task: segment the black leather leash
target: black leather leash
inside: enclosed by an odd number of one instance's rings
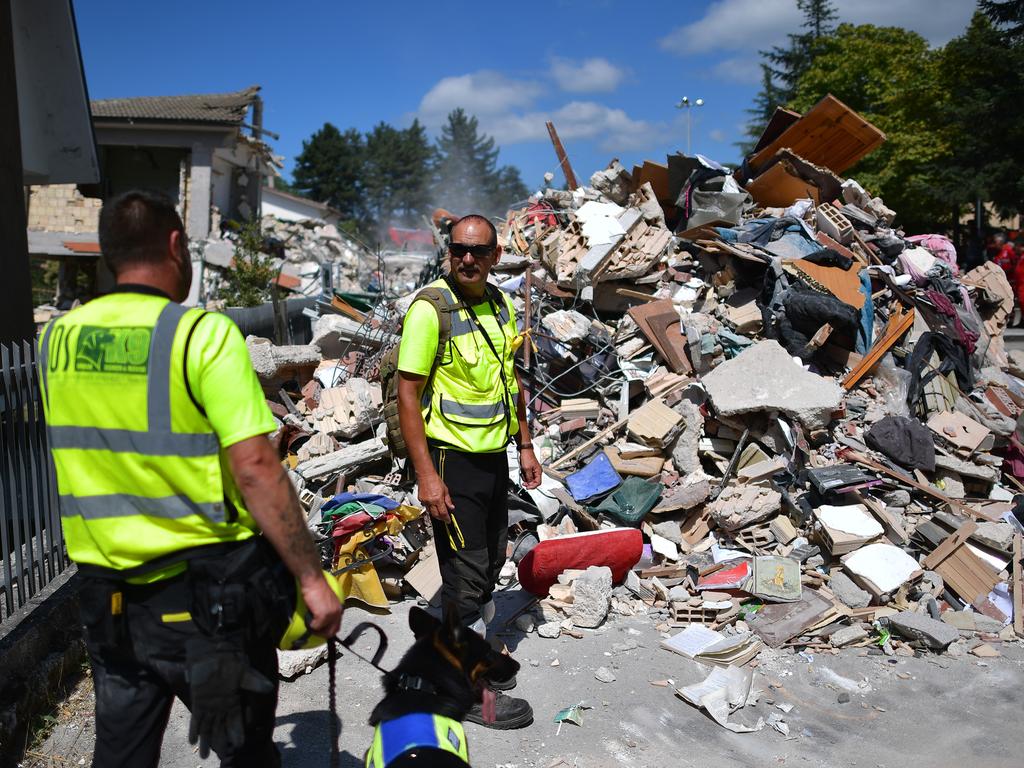
[[[337,641],[334,637],[327,640],[328,651],[329,695],[329,722],[330,753],[329,764],[330,768],[340,768],[339,737],[339,718],[337,710],[336,691],[336,667],[338,654],[337,647]]]
[[[329,694],[329,708],[330,768],[340,768],[339,734],[339,724],[340,720],[337,709],[336,684],[336,666],[340,653],[337,647],[339,642],[354,656],[368,663],[385,674],[392,674],[381,667],[379,663],[388,647],[388,641],[385,633],[380,627],[369,622],[363,622],[358,625],[342,640],[331,638],[327,640],[328,656]],[[371,659],[367,659],[357,652],[351,647],[368,628],[378,632],[379,640],[378,648]]]

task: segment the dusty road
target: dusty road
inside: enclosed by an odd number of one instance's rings
[[[650,681],[670,679],[680,686],[705,678],[710,669],[658,647],[661,638],[650,618],[614,617],[579,640],[564,636],[554,640],[516,633],[502,637],[523,664],[517,694],[528,697],[535,708],[536,722],[520,731],[498,732],[467,725],[474,766],[527,768],[686,767],[788,766],[898,768],[907,766],[1011,768],[1024,763],[1024,729],[1020,728],[1024,681],[1024,648],[1018,643],[997,644],[1004,656],[986,661],[971,655],[889,659],[849,649],[836,656],[816,654],[810,662],[792,653],[762,652],[756,670],[777,687],[767,689],[758,706],[741,710],[734,719],[751,723],[791,703],[792,709],[783,716],[789,728],[789,738],[768,727],[758,733],[732,734],[674,694],[672,687],[654,687]],[[277,735],[286,768],[320,768],[327,765],[327,669],[323,667],[282,686]],[[338,670],[343,768],[356,768],[372,735],[365,718],[381,695],[378,672],[362,662],[345,655]],[[84,714],[60,723],[38,753],[46,755],[24,763],[33,766],[89,765],[93,735],[91,716]],[[164,743],[162,765],[177,768],[218,765],[214,759],[202,761],[187,743],[187,711],[176,704]],[[378,620],[392,639],[385,666],[392,665],[412,640],[406,624],[409,601]],[[585,712],[582,727],[565,724],[558,735],[552,719],[559,709],[583,701],[593,708]],[[522,593],[512,592],[500,595],[498,624],[522,603]],[[612,670],[615,681],[600,683],[593,674],[600,665]],[[344,624],[347,628],[366,618],[365,613],[351,609]],[[853,688],[847,703],[839,703],[844,685]]]

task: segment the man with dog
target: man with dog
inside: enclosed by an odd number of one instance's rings
[[[502,252],[494,225],[484,215],[464,215],[452,226],[448,248],[449,273],[430,285],[443,294],[449,306],[441,308],[421,299],[414,301],[405,319],[398,359],[398,409],[402,435],[417,478],[419,499],[431,516],[442,581],[442,601],[458,610],[459,621],[483,634],[494,615],[493,589],[506,558],[509,469],[506,447],[515,440],[523,487],[531,489],[540,485],[541,469],[530,442],[526,421],[526,405],[514,366],[515,351],[523,340],[517,329],[514,308],[509,298],[487,281]],[[498,695],[492,728],[516,728],[530,723],[533,713],[525,700]],[[439,357],[440,312],[450,312],[451,329],[446,347]],[[495,690],[506,690],[514,686],[514,679],[489,681]],[[484,723],[479,703],[466,718],[472,722]]]
[[[181,307],[191,282],[191,264],[183,225],[170,199],[158,194],[128,192],[106,202],[100,214],[99,237],[103,257],[116,277],[116,289],[48,324],[40,338],[40,374],[50,447],[53,452],[67,553],[79,566],[80,606],[96,693],[96,740],[93,765],[99,768],[155,766],[175,696],[191,709],[190,741],[199,742],[201,757],[214,750],[224,766],[280,766],[280,757],[272,740],[277,700],[277,647],[298,598],[308,632],[331,638],[339,630],[342,608],[320,568],[320,559],[294,491],[266,434],[276,429],[238,328],[224,315]]]

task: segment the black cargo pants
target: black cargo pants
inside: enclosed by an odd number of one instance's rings
[[[109,579],[82,577],[79,594],[86,644],[92,666],[96,700],[96,739],[93,768],[154,767],[159,763],[161,744],[175,696],[190,707],[190,690],[186,675],[186,644],[200,633],[189,616],[189,592],[184,574],[152,584],[111,586]],[[241,748],[230,753],[213,745],[224,767],[242,766],[279,768],[281,759],[273,740],[278,687],[275,627],[268,625],[249,633],[244,642],[250,665],[274,684],[272,692],[264,694],[242,693],[246,740]],[[112,588],[119,592],[120,615],[115,633],[102,624],[110,612]]]
[[[507,546],[509,466],[506,453],[469,453],[432,445],[431,456],[435,467],[447,487],[455,508],[450,512],[451,522],[447,523],[432,518],[433,533],[442,581],[442,605],[454,604],[463,623],[469,625],[481,618],[481,607],[490,600],[501,569],[505,562]]]

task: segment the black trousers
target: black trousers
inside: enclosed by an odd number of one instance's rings
[[[481,618],[481,607],[490,600],[500,571],[506,560],[508,520],[508,499],[509,471],[506,453],[468,453],[440,447],[432,447],[431,456],[442,480],[446,485],[455,507],[449,524],[432,518],[433,533],[442,581],[442,602],[446,606],[454,604],[462,622],[468,625]]]
[[[86,643],[92,665],[96,699],[96,739],[93,768],[140,768],[158,765],[163,735],[175,696],[190,706],[190,692],[186,676],[186,643],[200,632],[187,617],[189,602],[184,574],[152,585],[136,586],[129,585],[122,587],[122,618],[114,635],[95,618],[109,613],[111,582],[95,578],[82,578],[80,593]],[[276,645],[273,629],[269,627],[243,640],[251,665],[273,683],[273,692],[260,695],[242,692],[246,741],[240,749],[230,753],[214,744],[223,767],[246,766],[278,768],[281,758],[272,740],[278,691]]]

